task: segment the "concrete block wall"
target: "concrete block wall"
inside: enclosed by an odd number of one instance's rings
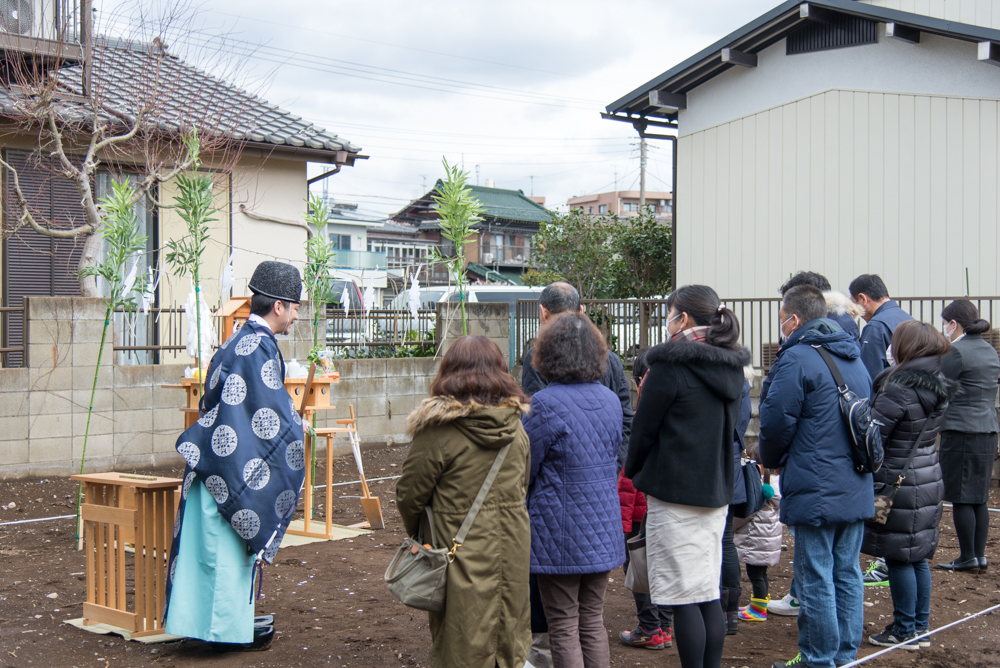
[[[29,297],[28,343],[31,348],[30,368],[0,369],[0,479],[68,475],[79,472],[88,409],[104,318],[103,302],[97,299]],[[184,464],[174,447],[184,423],[185,392],[161,387],[179,383],[185,364],[139,365],[115,365],[110,334],[103,349],[88,437],[86,472],[153,468]],[[331,401],[337,409],[317,412],[317,427],[334,426],[336,419],[349,417],[348,405],[355,405],[363,445],[381,445],[406,442],[405,423],[410,411],[426,397],[440,360],[433,358],[406,359],[342,360],[336,364],[342,381],[333,386]],[[311,330],[304,326],[294,328],[298,335],[280,343],[287,361],[294,355],[304,362],[311,344]],[[339,454],[350,451],[345,438],[334,442]]]
[[[505,302],[502,303],[466,303],[468,336],[484,336],[496,342],[509,366],[510,362],[510,306]],[[460,304],[447,302],[437,304],[437,341],[439,348],[439,354],[443,356],[455,341],[463,335],[463,330]]]

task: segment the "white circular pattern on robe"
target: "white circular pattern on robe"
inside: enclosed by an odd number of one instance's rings
[[[200,460],[200,449],[194,443],[188,442],[184,442],[177,447],[177,451],[182,455],[189,466],[193,469],[197,466]]]
[[[238,442],[237,434],[232,428],[227,425],[221,425],[213,431],[212,442],[212,448],[216,455],[223,457],[229,456],[236,449]]]
[[[171,583],[173,582],[177,565],[177,561],[178,557],[175,556],[173,561],[170,566],[169,573]]]
[[[204,414],[198,421],[199,425],[205,428],[209,428],[213,426],[216,420],[220,406],[216,405],[214,408]]]
[[[229,493],[228,487],[224,479],[217,475],[212,475],[207,478],[204,483],[209,492],[218,504],[226,503]]]
[[[296,471],[304,469],[305,465],[304,450],[304,443],[300,440],[296,440],[287,447],[285,454],[286,462],[291,469]]]
[[[261,377],[265,385],[272,390],[277,390],[282,388],[283,384],[280,374],[277,361],[273,359],[269,359],[263,365],[261,371]]]
[[[232,373],[227,378],[223,386],[221,397],[222,401],[233,406],[238,405],[246,398],[247,392],[247,388],[246,383],[240,375]]]
[[[294,490],[288,489],[279,494],[275,503],[275,510],[276,514],[279,519],[284,519],[296,501],[296,494]]]
[[[270,408],[265,407],[257,410],[253,415],[251,424],[254,434],[262,439],[269,440],[275,437],[278,433],[280,429],[280,419],[275,411]]]
[[[260,520],[258,515],[253,511],[249,509],[241,509],[232,516],[231,524],[240,537],[246,540],[251,540],[256,536],[260,528]]]
[[[280,542],[277,540],[272,540],[271,545],[266,548],[263,553],[262,557],[267,564],[273,563],[275,557],[280,546]]]
[[[255,352],[259,346],[261,341],[259,335],[251,332],[242,338],[236,346],[235,349],[236,354],[240,356],[248,356]]]
[[[264,460],[260,458],[254,458],[247,462],[243,470],[243,476],[244,480],[250,489],[259,490],[263,488],[268,484],[270,477],[270,469]]]
[[[221,364],[216,367],[216,368],[211,377],[209,385],[209,389],[214,390],[218,384],[221,374]]]
[[[289,397],[291,412],[292,413],[294,422],[298,425],[302,425],[302,419],[297,410],[295,404],[294,400],[290,397]]]
[[[195,474],[193,471],[188,473],[184,480],[182,491],[182,498],[186,500],[188,495],[189,489],[195,478]]]

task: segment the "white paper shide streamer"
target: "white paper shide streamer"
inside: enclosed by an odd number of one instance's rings
[[[140,296],[141,310],[144,315],[148,314],[149,310],[154,302],[155,298],[155,289],[158,278],[154,281],[154,274],[153,269],[151,266],[147,268],[148,275],[144,292]]]
[[[412,277],[410,287],[408,291],[408,306],[413,319],[416,322],[418,318],[418,314],[421,303],[420,296],[420,288],[418,276],[419,272],[419,267],[417,274]]]
[[[232,251],[229,257],[228,263],[224,266],[220,280],[222,293],[223,296],[227,295],[233,286],[234,284],[234,265],[233,267],[235,251]]]
[[[341,304],[342,302],[345,317],[348,316],[350,307],[350,295],[346,283],[343,292],[341,296]]]
[[[373,308],[375,303],[375,289],[373,284],[369,284],[364,291],[363,300],[363,306],[365,315],[367,316]]]
[[[184,307],[187,321],[187,335],[186,342],[188,355],[196,358],[198,345],[196,310],[196,300],[200,302],[201,320],[201,338],[200,347],[202,364],[207,364],[212,354],[212,345],[215,339],[215,335],[211,312],[204,299],[197,296],[201,293],[195,291],[193,285]]]

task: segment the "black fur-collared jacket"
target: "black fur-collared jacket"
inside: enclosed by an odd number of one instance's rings
[[[664,502],[702,507],[719,508],[732,503],[734,492],[734,468],[733,445],[745,379],[743,369],[750,361],[750,354],[746,349],[734,350],[699,342],[673,340],[651,348],[647,358],[650,367],[633,423],[624,475],[632,479],[635,488]]]
[[[938,541],[944,486],[935,440],[944,420],[944,414],[955,385],[940,375],[941,357],[934,356],[917,359],[895,368],[888,369],[877,377],[874,384],[876,395],[872,407],[872,416],[879,421],[886,457],[881,468],[874,476],[875,483],[895,484],[901,474],[920,432],[924,430],[910,468],[896,495],[886,524],[866,523],[862,550],[865,554],[910,563],[933,557]]]

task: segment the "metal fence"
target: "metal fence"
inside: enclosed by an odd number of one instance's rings
[[[665,300],[582,300],[584,308],[601,331],[612,351],[618,354],[626,365],[631,364],[638,350],[667,340],[667,309]],[[723,303],[735,313],[741,324],[741,343],[752,352],[754,367],[766,370],[772,365],[778,347],[780,298],[757,299],[724,299]],[[1000,317],[1000,297],[973,296],[969,297],[914,297],[894,298],[902,309],[918,320],[936,325],[940,324],[942,310],[951,302],[960,299],[968,299],[978,308],[982,318],[998,326],[995,318]],[[539,329],[538,301],[519,300],[516,307],[514,332],[517,363],[521,363],[525,352],[529,348]],[[1000,351],[1000,330],[994,329],[985,336]],[[859,317],[859,327],[865,324]]]
[[[187,357],[186,351],[187,331],[188,324],[184,308],[175,306],[150,308],[146,315],[140,311],[121,311],[115,312],[112,349],[116,355],[116,364],[127,365],[164,363],[170,356],[174,361],[180,356]],[[216,338],[212,348],[221,346],[221,317],[213,315],[212,320]]]
[[[0,347],[0,367],[4,368],[23,367],[28,367],[28,347],[27,343],[28,321],[28,298],[22,298],[22,306],[16,307],[0,307],[0,326],[5,334],[4,344],[8,344],[11,338],[19,339],[19,345]],[[17,314],[13,324],[11,314]],[[11,330],[18,330],[20,334],[12,336],[15,332]]]
[[[328,346],[350,348],[393,346],[426,346],[433,345],[435,336],[436,310],[419,310],[415,319],[410,310],[373,309],[367,314],[360,310],[343,311],[330,309],[327,313],[326,342]]]

